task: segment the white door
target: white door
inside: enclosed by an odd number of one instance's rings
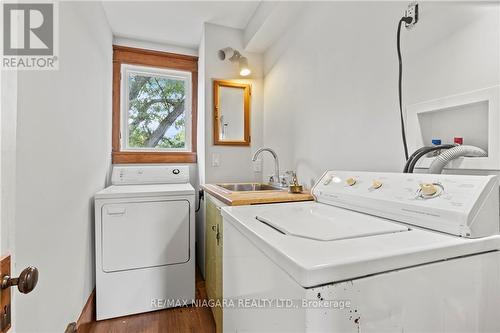
[[[136,202],[105,204],[102,209],[102,254],[102,269],[106,272],[112,272],[124,270],[137,269],[183,263],[190,260],[189,245],[189,215],[190,208],[188,200],[174,200],[170,201]]]
[[[14,327],[15,309],[15,301],[19,294],[18,290],[22,293],[29,293],[35,286],[38,279],[38,271],[33,268],[26,269],[21,274],[21,269],[15,269],[15,246],[14,241],[15,223],[15,198],[16,160],[16,136],[17,114],[17,71],[0,71],[0,145],[1,149],[0,160],[0,276],[0,333],[4,333]],[[10,279],[19,277],[19,280],[12,279]]]
[[[1,148],[0,161],[0,261],[0,279],[5,275],[11,275],[12,260],[15,259],[14,253],[13,234],[13,224],[15,205],[15,171],[16,125],[17,107],[16,103],[17,99],[17,73],[12,71],[10,72],[0,70],[0,88],[1,92],[0,101],[0,144]],[[9,321],[12,321],[13,314],[14,309],[13,304],[14,299],[10,289],[1,289],[0,320],[0,332],[6,332],[9,328]],[[7,318],[10,312],[10,318]]]

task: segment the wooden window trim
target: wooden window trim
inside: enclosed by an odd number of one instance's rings
[[[112,127],[112,163],[197,163],[197,101],[198,79],[198,57],[129,47],[113,45],[113,97],[112,102],[113,106]],[[120,103],[121,99],[121,64],[139,65],[186,71],[191,73],[192,100],[191,113],[192,122],[191,125],[191,152],[140,152],[120,151],[121,109]]]

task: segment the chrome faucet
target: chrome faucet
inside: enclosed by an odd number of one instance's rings
[[[274,175],[270,177],[269,181],[280,186],[284,186],[280,179],[279,166],[279,162],[278,157],[276,153],[273,149],[262,147],[264,148],[259,148],[254,154],[252,160],[253,162],[257,161],[258,158],[261,153],[265,151],[269,152],[273,157],[275,162],[275,170]]]

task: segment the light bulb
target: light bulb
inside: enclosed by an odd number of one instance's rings
[[[243,76],[247,76],[251,74],[251,70],[247,68],[244,68],[240,70],[240,75]]]
[[[243,76],[247,76],[251,74],[251,71],[249,67],[248,66],[248,61],[246,57],[240,57],[239,60],[240,75]]]

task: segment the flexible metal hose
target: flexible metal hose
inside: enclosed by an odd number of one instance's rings
[[[411,163],[415,157],[427,148],[429,148],[424,146],[415,151],[407,160],[404,167],[403,173],[408,173],[408,170]]]
[[[451,161],[457,158],[462,157],[484,157],[488,154],[482,149],[478,147],[467,145],[461,145],[449,149],[443,152],[437,157],[433,161],[429,168],[429,173],[434,174],[441,174],[445,166]]]

